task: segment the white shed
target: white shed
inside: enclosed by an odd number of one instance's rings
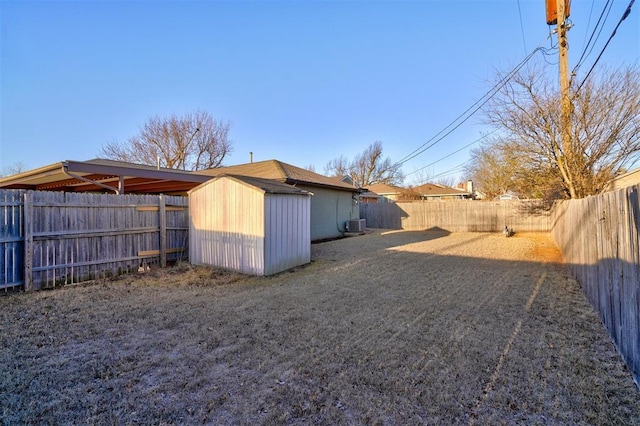
[[[311,241],[310,236],[310,198],[313,194],[304,190],[272,180],[232,175],[221,175],[189,191],[189,255],[191,264],[204,264],[221,267],[252,275],[271,275],[310,262]]]

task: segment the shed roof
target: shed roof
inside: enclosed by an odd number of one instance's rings
[[[196,174],[186,171],[149,166],[105,159],[94,159],[86,161],[67,160],[0,179],[0,188],[14,189],[53,190],[73,192],[97,192],[112,191],[122,193],[174,193],[185,192],[192,188],[209,179],[210,177]]]
[[[306,195],[304,196],[313,195],[311,192],[283,183],[270,179],[266,179],[237,175],[223,174],[217,176],[210,180],[201,184],[189,191],[191,193],[217,180],[225,178],[231,179],[237,182],[248,185],[264,193],[273,194]]]
[[[353,186],[334,178],[329,177],[276,160],[267,160],[264,161],[210,169],[193,172],[196,174],[212,176],[217,176],[223,174],[230,174],[238,176],[246,176],[274,180],[292,185],[300,184],[319,187],[326,187],[338,190],[353,192],[359,192],[359,190]]]

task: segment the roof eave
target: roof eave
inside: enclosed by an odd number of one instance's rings
[[[359,193],[364,192],[360,189],[355,187],[346,187],[330,185],[330,184],[310,182],[296,179],[287,178],[282,182],[292,185],[303,185],[316,187],[321,188],[326,188],[348,192],[355,192]]]
[[[14,175],[2,178],[0,178],[0,183],[4,187],[13,184],[10,182],[20,182],[13,185],[30,185],[27,183],[23,183],[24,179],[39,176],[54,174],[59,171],[63,166],[64,162],[60,162],[45,166],[36,169]]]

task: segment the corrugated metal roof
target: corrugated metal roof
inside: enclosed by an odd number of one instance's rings
[[[148,193],[169,193],[184,192],[207,180],[206,176],[197,175],[187,171],[163,168],[157,169],[156,167],[103,159],[93,159],[86,161],[78,161],[68,160],[28,171],[11,176],[0,178],[0,188],[7,188],[41,190],[102,192],[106,190],[117,191],[122,180],[125,192]]]
[[[276,180],[284,183],[293,184],[304,184],[312,186],[329,187],[335,189],[353,192],[358,192],[358,189],[348,184],[332,178],[276,160],[267,160],[264,161],[217,168],[198,171],[193,173],[213,176],[217,176],[223,174],[228,174],[240,176],[246,176]]]

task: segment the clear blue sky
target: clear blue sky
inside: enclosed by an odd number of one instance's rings
[[[246,163],[252,150],[255,160],[277,159],[303,168],[313,164],[320,174],[329,161],[344,154],[349,160],[376,140],[383,141],[384,154],[396,162],[421,146],[486,93],[495,69],[509,70],[538,45],[551,46],[545,21],[544,0],[328,1],[0,1],[1,53],[0,168],[21,162],[31,169],[65,160],[86,160],[97,157],[103,143],[128,140],[150,116],[179,114],[199,108],[233,123],[230,135],[235,149],[224,165]],[[417,173],[412,173],[478,139],[487,129],[476,115],[449,136],[402,167],[408,182],[441,175],[462,179],[454,167],[469,159],[469,147]],[[636,4],[601,59],[603,65],[633,64],[640,56],[640,4]],[[571,8],[570,59],[574,64],[606,1],[574,0]],[[590,67],[630,1],[616,0],[595,48],[584,67]],[[557,65],[549,64],[549,71],[557,74]]]

